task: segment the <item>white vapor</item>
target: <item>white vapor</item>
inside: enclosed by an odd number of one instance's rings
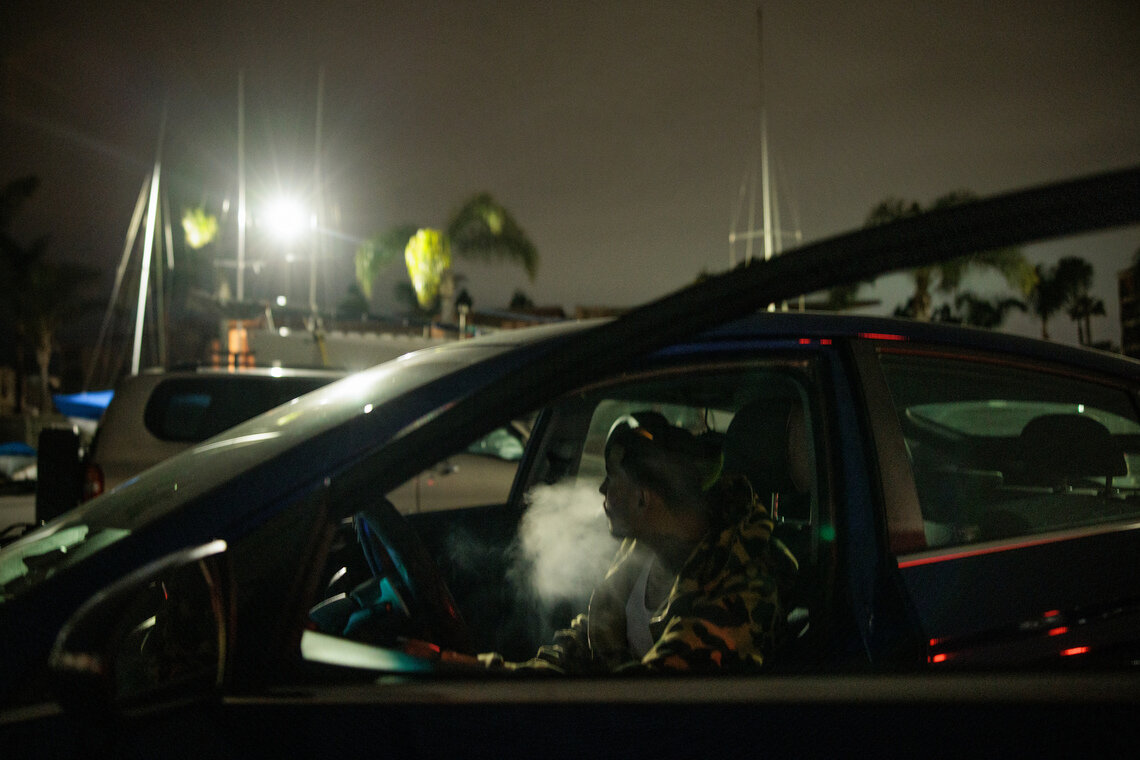
[[[546,604],[551,605],[560,601],[587,598],[591,590],[604,576],[617,549],[618,541],[611,536],[602,505],[603,498],[595,486],[583,484],[558,484],[534,487],[527,495],[528,508],[520,523],[518,537],[521,556],[532,592]]]

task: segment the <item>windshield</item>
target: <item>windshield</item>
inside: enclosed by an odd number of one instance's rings
[[[0,551],[0,603],[63,570],[246,471],[316,437],[359,418],[367,417],[369,436],[358,445],[375,446],[400,434],[434,412],[435,396],[413,403],[389,403],[452,373],[457,373],[518,347],[535,344],[581,329],[581,323],[567,323],[515,332],[507,339],[491,336],[412,353],[373,368],[349,376],[241,424],[155,466],[112,491],[73,510]],[[478,383],[492,380],[494,372],[447,388],[448,403],[474,390]],[[330,466],[357,453],[347,449],[327,450],[322,446],[321,455],[329,457]],[[243,505],[232,505],[235,519]]]

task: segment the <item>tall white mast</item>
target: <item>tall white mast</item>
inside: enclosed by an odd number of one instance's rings
[[[132,358],[131,375],[137,375],[140,369],[141,351],[146,309],[146,304],[157,217],[163,144],[166,119],[166,108],[164,104],[154,168],[152,173],[143,254]]]
[[[772,208],[768,154],[766,114],[764,79],[764,54],[762,8],[757,8],[759,64],[760,72],[759,80],[760,103],[761,182],[763,227],[764,236],[763,259],[768,260],[773,254],[774,248],[773,243]]]
[[[239,303],[244,300],[245,237],[246,227],[245,163],[244,138],[244,71],[239,70],[238,89],[238,166],[237,255],[236,296]]]
[[[323,66],[318,69],[318,82],[315,139],[314,180],[314,196],[315,206],[313,222],[313,236],[310,275],[310,291],[309,296],[311,313],[316,316],[318,312],[316,295],[317,261],[321,253],[321,249],[323,214],[323,182],[321,164],[323,108],[324,84],[324,70]]]

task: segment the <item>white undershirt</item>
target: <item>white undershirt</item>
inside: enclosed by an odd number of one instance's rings
[[[645,603],[648,578],[653,565],[653,559],[645,563],[643,568],[629,595],[626,606],[627,639],[631,651],[639,659],[645,656],[653,646],[654,642],[649,626],[654,611],[647,608]]]

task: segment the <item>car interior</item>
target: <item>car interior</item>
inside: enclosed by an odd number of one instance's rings
[[[821,474],[823,416],[817,400],[813,366],[801,359],[715,369],[656,370],[570,394],[539,412],[513,483],[504,483],[504,502],[411,514],[395,521],[396,508],[362,511],[343,523],[330,566],[330,582],[310,612],[310,623],[322,632],[384,646],[416,638],[473,652],[497,652],[510,662],[527,660],[577,613],[586,611],[592,586],[601,580],[619,543],[609,535],[598,489],[605,474],[603,453],[607,434],[618,421],[632,414],[655,413],[699,436],[714,440],[723,449],[724,471],[743,474],[777,521],[775,535],[795,556],[801,568],[787,615],[802,650],[823,614],[832,562],[830,541],[821,538],[820,524],[828,519],[826,482]],[[447,629],[452,605],[463,622],[463,635]],[[434,622],[417,621],[414,607],[432,606]],[[406,529],[415,533],[415,540],[401,534]],[[439,573],[423,571],[429,565]]]
[[[1082,379],[955,360],[931,361],[899,356],[885,358],[884,364],[909,451],[930,548],[1008,539],[1053,531],[1077,529],[1140,514],[1140,426],[1134,401],[1126,390]]]

